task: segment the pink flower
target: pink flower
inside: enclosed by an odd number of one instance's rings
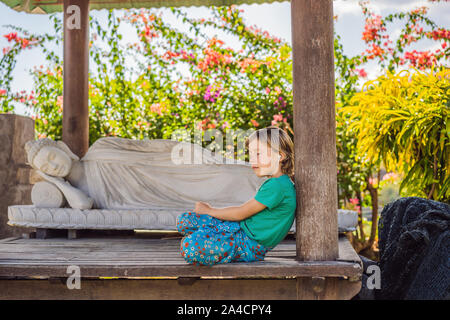
[[[365,78],[367,77],[367,74],[364,69],[359,69],[358,72],[359,72],[359,76]]]
[[[155,112],[159,114],[160,115],[162,115],[162,109],[161,104],[157,103],[158,104],[154,104],[150,106],[151,112]]]
[[[10,33],[3,36],[8,39],[8,42],[12,41],[12,40],[17,38],[17,33]]]
[[[57,106],[61,107],[63,104],[63,96],[58,96],[57,99]]]
[[[419,69],[423,69],[426,67],[431,67],[433,63],[436,63],[436,58],[431,52],[427,51],[419,52],[415,50],[411,51],[413,52],[406,52],[404,56],[404,58],[410,60],[410,64],[414,67],[419,67]]]
[[[5,55],[10,52],[11,48],[12,47],[6,47],[2,49],[4,55]]]
[[[372,14],[372,18],[366,18],[366,22],[365,24],[364,31],[362,34],[362,38],[366,43],[380,38],[380,36],[379,32],[382,31],[386,31],[386,29],[383,25],[383,23],[381,19],[381,16]]]
[[[383,176],[382,181],[390,180],[393,181],[397,179],[398,179],[398,175],[397,174],[393,172],[388,172],[390,173],[387,173]]]
[[[5,95],[6,95],[6,93],[7,91],[3,89],[0,89],[0,96]]]
[[[271,90],[269,89],[271,88],[267,87],[265,89],[266,94],[269,94]]]
[[[281,88],[280,88],[277,86],[276,85],[274,89],[277,93],[278,94],[282,93],[281,92]]]
[[[275,121],[281,121],[283,120],[283,116],[280,114],[275,114],[277,115],[273,115],[274,122]]]
[[[359,200],[356,198],[351,198],[350,200],[349,198],[349,202],[352,204],[356,204],[355,205],[359,203]]]
[[[445,39],[449,40],[450,38],[450,30],[445,29],[441,28],[443,29],[434,30],[430,32],[427,32],[426,35],[429,38],[433,38],[434,40],[441,39]]]
[[[22,48],[26,48],[29,44],[31,42],[27,39],[23,38],[21,40],[21,44]]]
[[[204,101],[215,102],[218,97],[219,97],[220,93],[220,88],[216,89],[213,89],[211,85],[209,86],[208,86],[205,93],[203,98],[206,100]]]

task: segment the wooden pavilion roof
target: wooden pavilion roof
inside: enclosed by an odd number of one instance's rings
[[[153,0],[89,0],[89,10],[114,9],[147,8],[172,7],[212,6],[228,6],[234,4],[238,5],[243,4],[263,3],[284,2],[279,0],[171,0],[167,1]],[[63,11],[63,0],[0,0],[8,6],[16,11],[37,14],[46,14]]]

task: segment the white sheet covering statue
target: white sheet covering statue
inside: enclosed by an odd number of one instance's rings
[[[105,137],[97,140],[89,149],[85,156],[80,161],[62,141],[55,141],[46,138],[27,142],[25,147],[28,157],[28,161],[45,179],[58,187],[64,195],[71,207],[81,209],[97,208],[102,209],[128,209],[177,208],[184,210],[193,208],[196,201],[206,201],[217,207],[239,205],[253,197],[257,189],[264,179],[256,176],[247,162],[226,164],[222,157],[213,155],[210,151],[196,144],[163,139],[145,140],[136,140],[114,137]],[[36,185],[34,198],[38,199],[49,186]],[[194,156],[192,164],[181,159],[191,150]]]

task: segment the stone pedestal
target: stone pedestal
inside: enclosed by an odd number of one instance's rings
[[[31,232],[32,229],[13,227],[7,225],[8,219],[8,206],[22,204],[31,204],[31,192],[32,186],[30,183],[30,177],[32,174],[32,168],[26,164],[26,154],[24,148],[25,142],[34,139],[34,122],[31,118],[12,114],[0,114],[0,239],[13,236],[18,236],[25,232]]]

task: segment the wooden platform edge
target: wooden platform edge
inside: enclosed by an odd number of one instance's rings
[[[126,279],[148,277],[213,277],[254,278],[271,277],[275,278],[296,277],[313,277],[317,276],[328,277],[338,277],[359,278],[362,274],[362,268],[360,264],[356,263],[334,261],[314,262],[303,262],[293,261],[287,265],[277,266],[269,265],[262,263],[233,263],[225,265],[206,266],[180,265],[84,265],[79,265],[81,278],[93,278],[110,277]],[[0,265],[0,278],[6,278],[14,277],[17,279],[24,279],[38,277],[41,279],[46,279],[54,277],[68,277],[68,267],[77,263],[59,263],[54,265],[30,264],[12,264]]]
[[[101,299],[106,300],[122,299],[127,300],[210,300],[311,300],[343,300],[350,299],[358,293],[361,287],[361,282],[353,282],[337,278],[327,278],[322,281],[323,285],[318,284],[317,280],[305,278],[291,279],[207,279],[195,281],[188,285],[181,284],[176,280],[161,279],[157,280],[81,280],[79,289],[69,289],[63,278],[59,281],[35,280],[0,280],[0,300],[17,300],[30,299],[47,300],[51,299],[62,300],[70,299],[91,300]]]

